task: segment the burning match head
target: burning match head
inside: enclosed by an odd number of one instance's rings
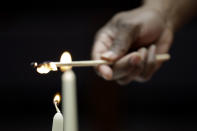
[[[50,72],[51,71],[57,71],[57,66],[52,62],[44,62],[39,64],[36,62],[31,62],[33,63],[29,64],[35,68],[37,68],[37,72],[41,74],[46,74]]]
[[[49,61],[45,61],[43,62],[38,64],[37,62],[32,62],[29,64],[35,68],[39,67],[43,65],[46,65],[47,63],[47,65],[51,63],[53,63]]]
[[[37,62],[33,62],[29,64],[34,67],[35,69],[36,67],[37,72],[41,74],[46,74],[50,72],[51,71],[56,71],[59,69],[56,67],[59,67],[62,72],[66,71],[72,68],[72,66],[62,65],[63,66],[58,66],[58,64],[56,63],[65,64],[71,62],[72,62],[72,60],[71,56],[69,52],[64,52],[61,57],[60,60],[60,62],[52,62],[48,61],[38,64]]]

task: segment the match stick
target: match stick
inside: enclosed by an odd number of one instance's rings
[[[101,65],[104,64],[109,64],[107,65],[113,64],[105,60],[90,60],[88,61],[73,61],[69,63],[55,62],[51,62],[54,64],[58,67],[65,66],[80,67],[95,66]],[[162,61],[160,62],[165,61],[166,61],[170,59],[170,55],[168,54],[158,54],[157,56],[156,54],[156,60],[158,61]]]

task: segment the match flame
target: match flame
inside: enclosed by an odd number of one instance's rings
[[[59,104],[61,100],[61,97],[59,93],[58,92],[55,96],[53,101],[55,101],[53,102]]]
[[[41,74],[46,74],[50,72],[50,69],[47,64],[44,64],[38,67],[37,68],[37,72]]]
[[[37,67],[37,72],[41,74],[46,74],[50,72],[51,71],[57,71],[57,65],[56,67],[55,63],[51,62],[49,63],[44,63],[41,65]]]
[[[69,52],[64,52],[61,57],[60,60],[61,63],[68,63],[72,62],[72,60],[71,56]],[[60,70],[64,72],[64,71],[69,70],[73,67],[71,66],[64,66],[60,67]]]
[[[55,71],[57,71],[58,70],[56,64],[52,62],[49,63],[50,70]]]

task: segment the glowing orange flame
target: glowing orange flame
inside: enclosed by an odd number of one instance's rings
[[[50,72],[51,71],[57,71],[57,69],[56,65],[52,62],[50,63],[48,63],[44,64],[46,63],[43,64],[38,67],[37,68],[37,72],[41,74],[46,74]]]
[[[53,100],[55,104],[56,103],[59,104],[61,100],[61,97],[59,93],[57,93],[54,98]]]
[[[61,57],[60,60],[61,63],[68,63],[72,62],[72,60],[71,56],[69,52],[64,52]],[[72,66],[64,66],[59,68],[61,69],[59,70],[63,71],[63,72],[72,68]]]
[[[50,72],[50,67],[49,69],[48,65],[44,64],[38,67],[37,68],[37,72],[41,74],[46,74]]]
[[[57,71],[58,70],[56,64],[52,62],[49,63],[50,70],[55,71]]]

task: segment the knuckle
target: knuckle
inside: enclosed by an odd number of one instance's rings
[[[112,26],[118,29],[118,30],[122,30],[126,32],[131,32],[139,30],[140,25],[141,26],[140,22],[139,22],[135,20],[130,18],[130,16],[128,16],[128,12],[121,12],[117,14],[113,17],[111,22],[110,22]]]
[[[137,34],[140,29],[141,25],[138,23],[128,20],[123,19],[119,19],[116,24],[116,27],[120,30],[126,31],[124,32],[131,34],[129,33],[135,32]]]
[[[117,28],[126,30],[130,30],[133,25],[129,22],[128,22],[123,19],[119,19],[117,22]]]
[[[113,47],[111,48],[118,53],[123,54],[121,53],[127,52],[128,48],[126,48],[123,46],[121,46],[122,41],[120,40],[116,40],[115,44],[116,43],[117,44]]]
[[[107,38],[108,41],[113,40],[114,32],[112,28],[109,27],[111,26],[104,26],[104,27],[100,29],[100,30],[96,32],[94,39],[95,40],[97,40],[101,38]]]
[[[120,12],[114,15],[113,18],[115,20],[121,19],[124,15],[125,17],[126,12],[122,11],[123,12]]]
[[[126,28],[130,26],[130,22],[127,22],[126,12],[125,14],[125,12],[121,12],[117,14],[112,18],[114,19],[112,19],[115,24],[116,27],[121,28]]]

